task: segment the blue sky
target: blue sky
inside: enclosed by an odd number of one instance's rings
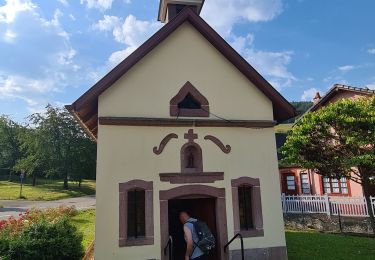
[[[156,19],[160,0],[0,0],[0,114],[6,114],[19,121],[23,121],[26,116],[32,113],[42,111],[47,102],[59,106],[72,102],[162,26]],[[375,1],[367,0],[206,0],[201,16],[215,29],[290,101],[310,100],[317,90],[324,94],[334,83],[339,83],[375,89]]]

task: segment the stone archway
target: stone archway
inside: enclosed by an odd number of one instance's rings
[[[220,260],[228,259],[228,255],[224,253],[223,247],[227,242],[228,238],[227,231],[226,207],[225,202],[225,188],[219,188],[203,185],[186,185],[167,190],[159,191],[160,207],[160,221],[161,243],[161,259],[166,260],[167,256],[164,253],[164,248],[168,240],[169,235],[168,222],[169,224],[168,213],[168,201],[173,199],[182,198],[215,198],[216,202],[215,209],[216,217],[217,239],[217,247],[219,248],[218,252]]]

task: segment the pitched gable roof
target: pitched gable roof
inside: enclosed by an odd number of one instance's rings
[[[362,95],[370,96],[375,95],[375,90],[372,90],[367,88],[363,88],[355,87],[339,84],[335,84],[327,93],[326,95],[322,97],[319,101],[310,108],[307,112],[311,111],[315,111],[320,108],[324,106],[336,95],[341,92],[346,91],[356,93]]]
[[[279,122],[284,121],[294,116],[295,112],[293,106],[277,91],[243,58],[217,33],[198,15],[189,8],[185,8],[173,19],[163,27],[136,50],[112,70],[79,98],[71,105],[66,106],[68,110],[72,113],[91,136],[95,138],[97,134],[98,114],[98,98],[104,91],[110,87],[139,61],[144,57],[181,25],[185,22],[188,22],[197,30],[225,57],[266,96],[272,101],[274,118]]]

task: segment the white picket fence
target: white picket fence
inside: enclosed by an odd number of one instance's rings
[[[305,214],[314,213],[321,213],[329,215],[336,215],[358,217],[364,217],[369,216],[368,208],[364,197],[336,197],[324,195],[288,195],[282,194],[281,198],[283,213],[301,213]],[[372,210],[375,215],[375,197],[370,197],[372,204]]]

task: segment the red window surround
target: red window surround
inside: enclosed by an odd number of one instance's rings
[[[139,180],[132,180],[124,183],[119,183],[119,247],[133,246],[150,245],[154,245],[154,234],[153,211],[153,182],[149,181]],[[129,193],[134,191],[143,191],[144,193],[143,200],[144,198],[144,203],[142,203],[144,207],[144,219],[143,223],[144,227],[141,232],[145,235],[141,237],[133,237],[132,230],[127,231],[129,227],[128,222],[128,204],[129,200],[128,197]]]
[[[320,179],[321,189],[322,194],[326,194],[332,196],[351,196],[350,180],[348,178],[344,178],[347,180],[342,180],[344,177],[340,179],[331,178],[323,177],[323,175]]]
[[[298,178],[295,174],[294,172],[284,172],[286,173],[282,173],[282,193],[284,193],[287,195],[295,195],[299,194],[299,187]]]

